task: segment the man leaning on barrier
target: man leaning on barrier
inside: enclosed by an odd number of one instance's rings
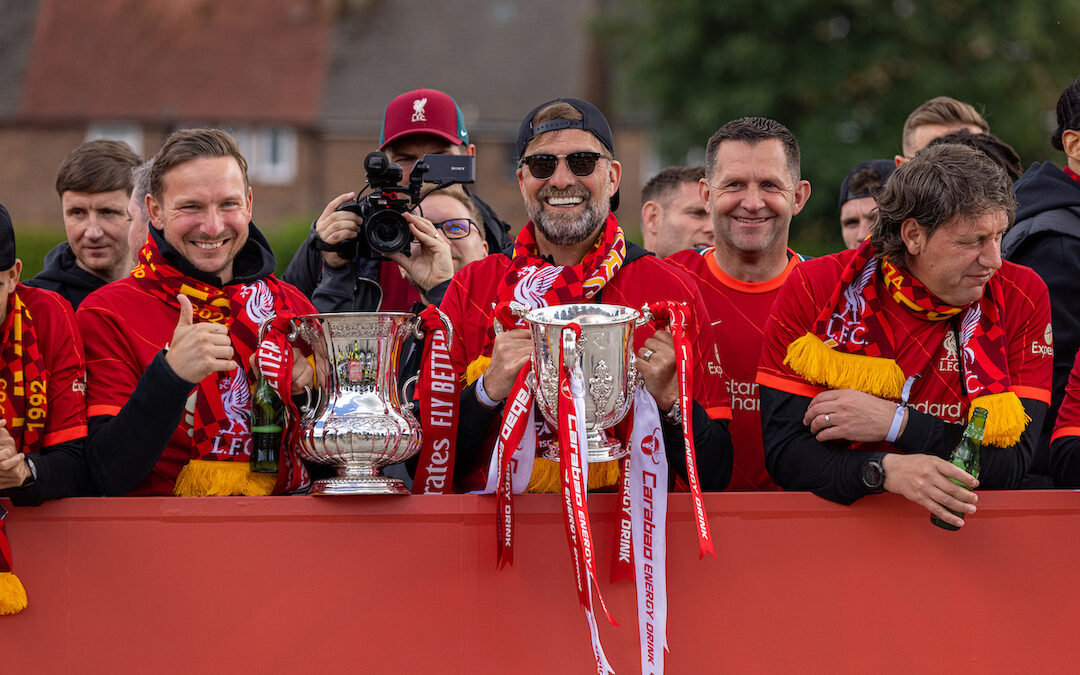
[[[1016,209],[1009,178],[1000,167],[979,151],[957,144],[926,148],[895,171],[878,199],[879,216],[870,237],[861,247],[797,265],[779,295],[767,328],[758,376],[767,467],[776,482],[786,489],[807,490],[843,504],[880,491],[900,493],[957,527],[965,522],[948,510],[973,514],[978,496],[964,487],[1017,488],[1028,466],[1049,401],[1051,371],[1049,302],[1045,285],[1032,270],[1001,260],[999,247]],[[975,405],[988,410],[979,480],[947,462]]]
[[[155,157],[146,201],[151,221],[147,243],[131,276],[108,285],[89,295],[76,316],[87,347],[90,436],[87,452],[91,480],[98,493],[153,495],[265,494],[295,491],[307,486],[308,478],[302,462],[291,452],[283,451],[279,474],[253,474],[249,469],[251,438],[249,419],[251,387],[254,381],[252,358],[260,325],[266,317],[315,313],[309,301],[295,288],[272,276],[276,261],[265,239],[251,221],[253,194],[247,178],[246,163],[231,135],[213,129],[190,129],[172,133]],[[304,358],[295,358],[291,371],[282,366],[281,379],[296,386],[310,385],[312,373]]]

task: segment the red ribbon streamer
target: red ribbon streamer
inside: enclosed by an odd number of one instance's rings
[[[679,405],[682,416],[681,424],[686,456],[687,475],[692,501],[699,542],[699,560],[707,553],[716,557],[697,470],[696,455],[692,430],[692,374],[690,369],[691,347],[685,334],[688,312],[683,302],[662,301],[651,304],[648,309],[655,319],[658,330],[669,326],[674,339],[679,400]]]
[[[422,447],[413,485],[413,493],[444,494],[452,491],[457,432],[460,383],[450,357],[450,336],[445,315],[433,305],[428,305],[420,314],[420,325],[426,336],[422,365],[423,373],[417,384],[417,394],[422,412]]]

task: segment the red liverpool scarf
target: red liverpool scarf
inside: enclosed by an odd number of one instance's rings
[[[500,306],[510,301],[516,301],[526,306],[528,310],[549,306],[591,301],[615,275],[625,259],[627,247],[623,232],[614,214],[609,212],[600,237],[577,266],[557,266],[539,256],[534,224],[531,220],[519,233],[514,245],[512,261],[498,287],[496,305]],[[528,491],[537,492],[557,492],[561,482],[557,463],[538,457]],[[615,484],[619,475],[618,462],[591,464],[588,484],[589,490]],[[488,341],[480,357],[467,367],[465,383],[470,384],[483,373],[489,363],[494,334],[494,324],[489,330]],[[506,328],[525,327],[524,321],[509,314]]]
[[[960,357],[965,377],[963,387],[972,409],[977,406],[989,410],[984,442],[1001,447],[1008,447],[1017,443],[1029,420],[1018,398],[1010,390],[1006,341],[1003,327],[1002,286],[997,274],[985,286],[981,298],[965,308],[946,305],[908,271],[876,257],[874,248],[865,241],[842,272],[839,283],[818,317],[813,330],[789,345],[785,363],[809,382],[834,389],[851,388],[884,398],[898,399],[906,377],[895,361],[896,347],[893,333],[882,311],[882,302],[894,301],[926,321],[956,320]]]
[[[48,406],[44,359],[38,344],[34,318],[16,290],[9,297],[6,317],[0,330],[3,341],[2,356],[6,369],[3,386],[0,390],[0,410],[6,423],[5,428],[12,438],[16,449],[22,453],[41,452]],[[9,543],[4,532],[4,509],[0,506],[0,615],[17,613],[27,606],[26,592],[20,581],[12,572],[12,561]]]
[[[623,232],[614,215],[609,212],[601,236],[577,266],[556,266],[539,256],[535,234],[535,225],[531,220],[520,232],[515,242],[512,261],[499,285],[496,302],[517,301],[530,310],[542,307],[590,301],[615,275],[625,259],[626,244]],[[485,353],[489,354],[494,334],[492,330]],[[525,326],[519,320],[518,326]]]
[[[192,303],[195,320],[217,323],[228,328],[238,367],[234,371],[213,373],[198,384],[194,410],[187,410],[184,421],[194,446],[193,456],[177,478],[174,493],[181,496],[241,495],[260,495],[298,491],[310,481],[303,464],[290,447],[282,448],[278,475],[252,473],[249,468],[251,445],[250,422],[250,401],[254,377],[250,367],[251,359],[257,347],[258,331],[262,322],[276,315],[279,320],[296,314],[287,304],[279,281],[271,275],[250,284],[232,284],[219,288],[185,276],[167,262],[151,237],[140,253],[140,262],[131,273],[139,287],[179,312],[178,294],[186,295]],[[283,400],[288,400],[289,392],[285,391]]]

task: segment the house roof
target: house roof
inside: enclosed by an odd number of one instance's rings
[[[328,85],[322,104],[322,119],[326,130],[348,133],[377,134],[386,105],[395,95],[420,87],[438,88],[452,95],[462,109],[471,135],[514,137],[522,116],[539,103],[562,96],[585,96],[589,43],[588,24],[595,3],[581,0],[546,0],[542,2],[522,2],[510,0],[396,0],[392,3],[344,2],[335,35]]]
[[[421,86],[444,90],[457,100],[475,139],[512,140],[522,115],[541,101],[563,96],[589,97],[589,78],[594,71],[589,24],[599,0],[440,0],[109,0],[0,0],[0,92],[0,120],[28,123],[83,123],[88,121],[277,124],[317,127],[334,134],[373,136],[378,133],[385,105],[396,95]]]
[[[328,66],[331,27],[326,2],[319,0],[132,0],[41,0],[16,111],[17,117],[24,121],[131,120],[289,123],[308,126],[316,123]]]

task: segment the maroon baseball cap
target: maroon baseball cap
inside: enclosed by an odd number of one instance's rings
[[[385,150],[386,146],[398,139],[412,134],[429,134],[442,138],[455,145],[468,145],[469,139],[461,110],[450,96],[438,90],[422,88],[396,96],[387,106],[380,134],[380,150]]]

